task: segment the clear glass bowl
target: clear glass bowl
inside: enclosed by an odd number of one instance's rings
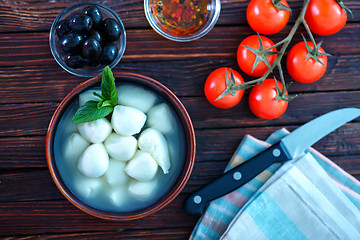
[[[144,0],[144,7],[146,18],[153,29],[162,36],[173,41],[184,42],[192,41],[200,38],[207,34],[214,26],[219,18],[221,7],[220,0],[182,0],[178,1],[166,0]],[[183,22],[184,24],[183,28],[178,27],[177,23],[171,24],[166,17],[171,18],[170,16],[175,16],[178,20]],[[186,24],[185,22],[187,17],[192,18],[198,24],[195,26],[191,26],[194,24]],[[201,15],[200,9],[206,11],[206,13]],[[175,9],[174,11],[170,11],[170,9]],[[166,10],[167,4],[168,8]],[[174,20],[175,18],[170,19]]]
[[[49,41],[50,47],[52,54],[56,61],[63,69],[72,74],[83,77],[91,77],[96,76],[101,74],[104,67],[104,65],[99,64],[97,67],[85,66],[81,68],[72,68],[66,65],[64,59],[64,55],[65,55],[60,47],[60,40],[56,33],[56,27],[61,20],[68,19],[76,13],[82,12],[86,7],[91,6],[96,6],[100,11],[104,19],[109,18],[113,19],[119,24],[121,33],[120,38],[115,42],[118,48],[117,56],[111,64],[109,64],[109,67],[112,68],[116,66],[122,57],[125,51],[126,45],[126,34],[124,26],[121,20],[116,13],[109,8],[103,5],[96,3],[80,3],[69,6],[60,13],[52,24],[49,37]]]

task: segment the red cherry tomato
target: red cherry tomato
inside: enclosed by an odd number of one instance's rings
[[[246,16],[247,16],[247,20],[251,28],[258,33],[267,35],[274,34],[282,30],[288,22],[290,14],[290,10],[279,10],[274,5],[272,0],[251,0],[249,4],[248,4]],[[289,6],[286,0],[282,0],[279,2],[289,8]]]
[[[305,19],[311,31],[319,35],[330,35],[335,33],[341,30],[344,26],[346,22],[347,18],[345,11],[337,2],[336,0],[310,0],[307,10],[305,14]]]
[[[283,85],[278,81],[274,79],[266,79],[261,85],[257,84],[251,89],[249,97],[249,106],[252,112],[258,117],[264,119],[274,119],[279,117],[284,114],[286,110],[288,105],[288,101],[280,100],[276,100],[277,93],[276,88],[275,81],[277,82],[277,86],[281,91],[283,89]],[[287,94],[287,91],[284,92]]]
[[[317,58],[324,64],[318,63],[315,59],[310,57],[305,61],[308,51],[306,47],[305,42],[300,42],[293,46],[290,50],[287,57],[287,69],[291,77],[298,82],[305,83],[311,83],[316,81],[320,79],[324,74],[326,70],[327,66],[327,56],[325,55]],[[314,46],[312,42],[306,42],[310,48],[313,48]],[[319,49],[319,53],[326,53],[321,46]]]
[[[242,71],[251,76],[258,77],[262,76],[269,69],[267,65],[262,61],[258,64],[254,70],[252,71],[255,61],[256,57],[255,53],[252,52],[243,46],[247,46],[255,49],[259,49],[259,40],[257,35],[251,35],[243,40],[240,44],[237,51],[237,60],[238,64]],[[271,48],[274,44],[270,39],[264,36],[260,36],[261,41],[263,45],[263,49]],[[275,60],[277,55],[269,55],[266,57],[270,64],[271,65]],[[272,48],[269,52],[277,52],[276,48]]]
[[[244,92],[243,90],[236,91],[234,95],[229,94],[218,100],[216,100],[227,88],[226,77],[226,73],[230,81],[231,79],[231,68],[218,68],[209,75],[205,83],[204,89],[205,95],[208,101],[213,105],[218,108],[227,109],[235,106],[240,102]],[[235,85],[241,84],[245,83],[242,77],[239,73],[234,70],[232,70],[235,82]]]

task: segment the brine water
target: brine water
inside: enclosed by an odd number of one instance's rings
[[[103,176],[95,179],[96,191],[92,192],[89,196],[84,196],[81,191],[82,187],[82,179],[89,179],[82,175],[77,168],[78,159],[66,159],[64,152],[65,143],[71,134],[77,131],[76,125],[72,122],[72,118],[79,107],[79,100],[77,99],[70,104],[70,105],[64,113],[57,127],[54,140],[54,146],[59,146],[54,149],[54,155],[57,168],[62,180],[68,188],[75,196],[88,205],[100,210],[116,212],[129,212],[142,209],[154,203],[164,195],[174,184],[179,176],[184,164],[186,148],[185,143],[184,130],[177,115],[171,105],[168,104],[174,117],[174,130],[164,135],[167,141],[170,155],[171,166],[168,174],[164,174],[160,167],[157,172],[156,179],[157,184],[153,193],[145,200],[139,199],[131,196],[127,189],[130,183],[125,183],[124,185],[114,186],[109,185],[105,180]],[[121,196],[126,198],[124,203],[120,205],[114,204],[109,197],[111,192],[116,191],[116,188],[126,189],[120,193],[128,196]],[[157,100],[155,105],[166,102],[163,97],[158,95]],[[142,130],[147,128],[146,122]],[[92,88],[92,90],[97,90],[100,88]],[[152,90],[146,88],[147,92]],[[134,85],[138,87],[141,85]]]

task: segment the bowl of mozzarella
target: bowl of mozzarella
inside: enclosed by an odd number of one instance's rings
[[[143,75],[132,73],[114,73],[118,103],[110,115],[93,121],[75,124],[72,119],[76,111],[88,101],[97,99],[93,92],[100,93],[101,76],[92,78],[81,84],[70,92],[59,105],[53,115],[48,128],[46,140],[46,154],[48,166],[52,177],[59,190],[74,206],[87,213],[100,218],[112,220],[131,220],[147,216],[161,209],[171,202],[182,190],[189,178],[194,164],[196,148],[194,129],[190,118],[185,108],[178,98],[167,87],[155,80]]]

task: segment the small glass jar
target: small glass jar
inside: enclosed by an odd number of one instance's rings
[[[153,29],[158,33],[166,38],[174,41],[183,42],[193,41],[202,37],[208,33],[213,28],[217,21],[220,14],[221,5],[220,0],[144,0],[144,6],[146,18]]]

